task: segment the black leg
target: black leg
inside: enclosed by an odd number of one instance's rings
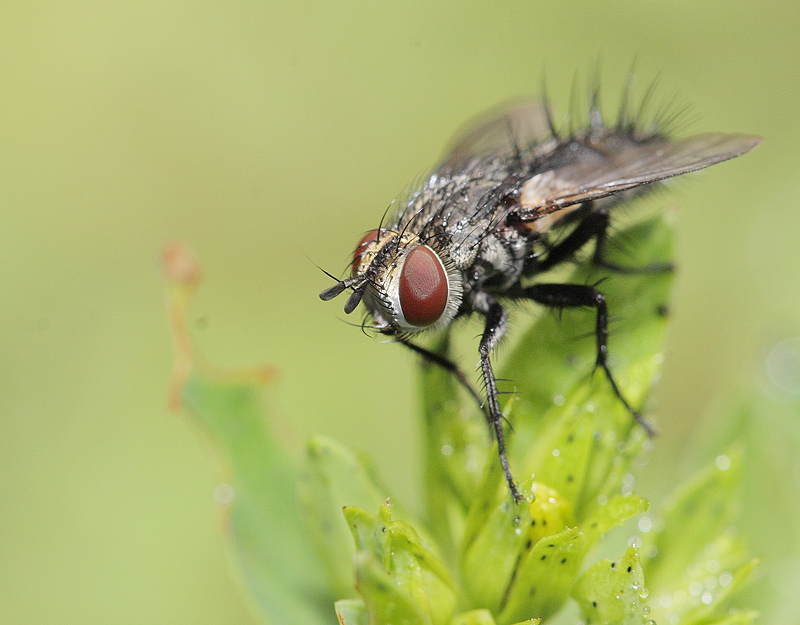
[[[555,308],[578,307],[591,307],[596,309],[596,324],[595,328],[596,344],[596,358],[595,367],[602,369],[616,396],[631,414],[635,421],[643,427],[649,436],[653,436],[655,432],[653,428],[629,403],[621,392],[608,365],[607,359],[608,349],[607,345],[608,337],[608,315],[605,297],[602,292],[590,286],[573,284],[537,284],[521,289],[514,296],[523,299],[529,299],[545,306]]]
[[[485,385],[486,397],[486,414],[490,427],[494,432],[497,443],[501,465],[513,499],[516,504],[523,500],[517,489],[510,471],[507,456],[504,440],[503,423],[504,418],[499,403],[496,381],[491,364],[490,355],[494,348],[505,333],[507,320],[506,312],[498,302],[486,297],[485,302],[487,306],[485,328],[479,346],[480,364]]]
[[[667,262],[655,262],[645,265],[637,267],[622,265],[608,261],[605,256],[605,247],[607,242],[609,218],[607,213],[598,213],[605,218],[605,224],[600,227],[596,234],[596,243],[592,261],[594,265],[606,269],[615,273],[632,275],[641,274],[666,273],[674,270],[674,264]]]
[[[577,213],[578,223],[566,237],[551,248],[543,258],[536,260],[535,266],[537,271],[544,271],[574,259],[576,253],[591,240],[595,238],[596,244],[592,259],[593,265],[621,274],[661,273],[674,270],[671,263],[653,263],[640,267],[630,267],[607,261],[605,257],[607,237],[610,220],[607,210],[591,209]],[[572,215],[568,215],[566,219],[570,219]]]
[[[450,359],[437,353],[415,344],[404,338],[397,338],[396,341],[405,346],[422,357],[426,361],[442,368],[454,375],[456,378],[475,400],[481,410],[483,410],[483,400],[467,379],[465,375],[457,365]]]
[[[608,215],[589,211],[585,214],[567,236],[552,247],[542,259],[537,259],[536,266],[537,271],[544,271],[574,259],[577,252],[593,238],[598,238],[600,233],[605,231],[608,226]]]

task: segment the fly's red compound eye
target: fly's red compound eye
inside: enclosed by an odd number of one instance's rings
[[[420,245],[412,250],[408,255],[402,268],[399,285],[399,298],[403,314],[408,322],[413,325],[422,327],[434,324],[442,315],[446,307],[448,299],[448,285],[447,276],[442,262],[433,250],[426,246]]]
[[[369,232],[362,237],[355,249],[353,254],[352,271],[352,275],[355,275],[361,261],[362,256],[366,250],[369,243],[378,239],[380,231],[376,229]]]

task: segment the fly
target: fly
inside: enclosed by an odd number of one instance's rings
[[[507,331],[507,314],[502,301],[532,301],[549,308],[586,307],[595,310],[596,368],[602,370],[616,397],[650,435],[653,429],[623,396],[608,364],[608,310],[603,292],[590,285],[530,281],[538,275],[573,259],[580,249],[594,240],[592,263],[620,273],[669,270],[669,266],[624,267],[605,260],[604,249],[612,209],[666,179],[714,165],[746,153],[760,143],[760,137],[741,134],[707,133],[673,141],[654,122],[645,130],[624,106],[616,124],[607,125],[601,116],[596,90],[583,129],[559,133],[546,101],[522,102],[496,111],[458,139],[442,161],[423,182],[398,201],[399,208],[389,222],[367,233],[355,248],[350,276],[319,294],[325,302],[351,289],[343,310],[349,314],[363,301],[372,328],[453,373],[481,406],[497,441],[501,465],[514,501],[522,500],[510,471],[504,443],[503,418],[490,354]],[[414,337],[423,332],[447,329],[454,320],[476,314],[485,320],[478,348],[486,398],[484,402],[454,362],[413,342]]]

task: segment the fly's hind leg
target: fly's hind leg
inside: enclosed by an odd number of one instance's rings
[[[629,412],[637,423],[642,426],[649,436],[655,435],[655,429],[630,404],[621,392],[608,364],[608,314],[606,300],[602,292],[590,286],[574,284],[536,284],[531,286],[520,289],[514,296],[520,299],[528,299],[550,308],[572,308],[591,307],[596,310],[595,334],[596,338],[596,353],[595,368],[602,369],[615,395]]]
[[[610,220],[608,210],[591,205],[577,213],[567,215],[566,220],[579,219],[578,223],[567,236],[553,246],[541,259],[537,259],[536,266],[537,271],[544,271],[574,259],[577,252],[581,250],[590,240],[595,239],[595,247],[592,257],[592,263],[596,266],[621,274],[661,273],[672,271],[675,267],[670,263],[663,263],[657,262],[638,267],[632,267],[608,261],[606,257],[606,249]]]

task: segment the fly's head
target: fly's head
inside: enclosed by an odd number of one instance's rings
[[[354,251],[350,277],[322,292],[319,297],[327,302],[349,288],[354,289],[344,307],[345,313],[350,314],[362,300],[373,321],[372,327],[385,334],[396,335],[412,334],[427,329],[445,328],[457,314],[462,298],[462,278],[439,238],[425,240],[414,234],[381,229],[368,232],[359,242]]]

